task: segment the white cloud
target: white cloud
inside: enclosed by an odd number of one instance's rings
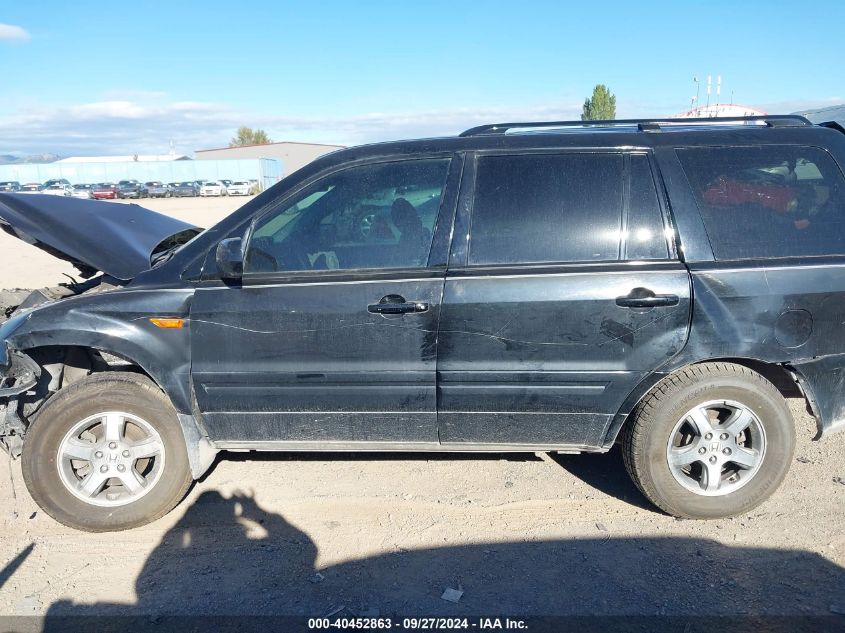
[[[0,23],[0,41],[16,41],[21,42],[30,40],[31,36],[26,30],[19,26]]]
[[[224,104],[190,101],[169,102],[164,99],[134,99],[125,98],[55,107],[32,107],[0,117],[0,154],[35,154],[49,152],[67,155],[166,153],[172,140],[178,153],[189,153],[197,149],[225,146],[240,124],[263,129],[275,140],[295,140],[349,145],[397,139],[456,134],[462,130],[483,123],[508,121],[579,118],[581,103],[554,103],[509,107],[461,108],[412,112],[380,112],[341,117],[291,117],[238,111]]]
[[[0,116],[0,154],[24,155],[56,152],[61,155],[152,154],[169,152],[171,140],[178,153],[190,153],[195,150],[225,146],[240,125],[264,129],[273,140],[305,141],[349,145],[407,138],[453,135],[478,124],[498,122],[579,119],[582,105],[580,101],[526,104],[522,106],[465,107],[397,112],[376,112],[344,116],[321,117],[270,115],[238,110],[226,104],[196,101],[169,101],[166,94],[149,92],[133,96],[114,93],[97,101],[53,107],[33,106],[30,102],[25,108]],[[758,104],[769,113],[784,113],[843,102],[832,99],[784,101],[776,104]],[[673,111],[657,111],[653,105],[643,114],[653,116],[669,116]],[[641,115],[633,112],[620,112],[620,116]]]

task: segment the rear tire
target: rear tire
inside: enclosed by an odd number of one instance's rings
[[[184,439],[175,411],[166,396],[146,377],[130,373],[107,372],[90,376],[61,390],[43,406],[28,429],[22,453],[22,471],[27,488],[38,505],[60,523],[81,530],[95,532],[123,530],[143,525],[160,518],[179,503],[190,487],[192,480]]]
[[[780,486],[790,467],[795,447],[795,425],[786,402],[775,386],[759,374],[743,366],[729,363],[716,362],[694,365],[665,378],[637,405],[623,431],[623,451],[626,467],[635,484],[650,501],[669,514],[682,518],[713,519],[745,513],[762,503]]]

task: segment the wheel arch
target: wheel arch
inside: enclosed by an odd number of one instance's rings
[[[178,413],[191,413],[193,409],[188,381],[179,380],[180,372],[168,372],[150,356],[150,352],[133,341],[120,340],[114,345],[92,343],[59,338],[52,340],[40,340],[36,344],[17,347],[17,351],[24,353],[42,366],[53,364],[63,365],[63,369],[70,368],[84,370],[94,374],[103,371],[133,371],[145,375],[165,393]],[[87,358],[89,365],[71,365],[75,362],[78,363]],[[66,384],[74,382],[72,377]],[[58,387],[65,386],[63,381]]]
[[[803,398],[809,414],[814,417],[818,431],[814,439],[820,439],[823,428],[823,423],[812,390],[806,381],[802,380],[799,374],[785,364],[762,361],[757,359],[737,357],[718,357],[705,359],[683,365],[666,372],[658,372],[650,374],[638,384],[636,388],[629,394],[619,411],[613,418],[603,440],[602,449],[609,450],[617,440],[620,433],[635,408],[652,390],[665,377],[702,363],[721,362],[743,366],[760,374],[775,386],[784,398]]]
[[[39,364],[43,371],[36,393],[36,402],[31,403],[32,413],[36,413],[51,392],[47,388],[59,370],[57,389],[61,389],[84,376],[113,371],[133,372],[145,376],[157,386],[167,398],[175,410],[184,438],[193,477],[197,480],[210,468],[218,451],[211,443],[200,417],[196,415],[188,374],[184,385],[174,380],[154,364],[149,363],[144,354],[135,354],[131,343],[119,346],[99,345],[59,344],[50,341],[50,345],[38,345],[18,350]],[[108,357],[119,359],[119,363],[109,363]],[[68,374],[72,378],[67,382],[63,381]]]

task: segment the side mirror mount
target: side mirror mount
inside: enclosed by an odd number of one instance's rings
[[[242,238],[229,238],[221,241],[218,245],[216,251],[216,265],[221,278],[231,280],[240,279],[243,274],[243,242]]]

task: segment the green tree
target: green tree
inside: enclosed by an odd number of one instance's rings
[[[243,126],[238,128],[236,136],[230,140],[229,147],[238,147],[248,145],[268,144],[272,142],[264,130],[260,129],[253,130],[249,127]]]
[[[597,84],[593,90],[592,97],[585,100],[581,117],[581,121],[602,120],[612,120],[616,118],[616,98],[604,84]]]

